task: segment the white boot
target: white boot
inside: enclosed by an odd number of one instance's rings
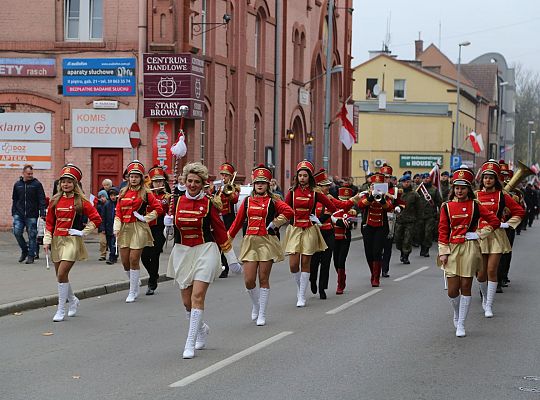
[[[74,294],[71,287],[70,283],[68,283],[68,307],[68,316],[71,317],[75,316],[80,302],[79,300]]]
[[[482,307],[484,311],[486,307],[487,292],[487,289],[488,285],[486,281],[484,282],[478,282],[480,291],[482,298]]]
[[[266,323],[266,310],[268,302],[270,289],[268,288],[261,288],[260,291],[259,303],[260,305],[258,316],[256,324],[258,325],[256,326],[264,326]]]
[[[310,274],[310,273],[305,272],[301,272],[299,293],[297,298],[297,302],[296,306],[299,307],[305,307],[306,303],[306,297],[305,299],[306,290],[308,285]]]
[[[125,301],[128,303],[134,302],[137,297],[138,297],[139,293],[139,282],[140,270],[130,270],[130,286],[128,296]]]
[[[202,320],[203,310],[197,309],[191,309],[189,329],[183,354],[183,359],[190,359],[194,357],[195,351],[195,345],[197,334],[200,328],[200,325]]]
[[[129,281],[130,278],[130,274],[131,276],[130,271],[132,270],[127,270],[129,271],[125,271],[125,272]],[[141,286],[142,286],[142,282],[139,278],[138,280],[138,285]]]
[[[57,283],[58,295],[58,305],[57,310],[53,318],[53,322],[59,322],[64,320],[65,316],[65,306],[68,295],[69,287],[69,283]]]
[[[259,306],[259,290],[256,286],[255,288],[247,290],[252,302],[252,308],[251,317],[252,321],[256,321],[258,317],[260,304]]]
[[[210,330],[209,326],[203,321],[201,324],[197,334],[195,345],[195,349],[198,350],[204,349],[206,346],[207,337],[208,337]]]
[[[488,318],[492,318],[493,316],[492,307],[496,291],[497,286],[497,282],[493,282],[489,281],[487,283],[487,293],[485,307],[485,317]]]
[[[459,317],[460,300],[460,296],[458,296],[454,298],[450,298],[450,302],[453,307],[454,313],[453,319],[454,327],[457,328]]]
[[[471,296],[464,296],[462,295],[460,300],[459,309],[459,316],[457,324],[456,333],[456,337],[465,337],[466,335],[464,324],[468,313],[471,299]]]

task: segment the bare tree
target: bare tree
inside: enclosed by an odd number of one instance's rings
[[[533,164],[538,161],[536,148],[538,148],[540,132],[540,73],[525,69],[522,64],[517,64],[515,68],[516,72],[516,110],[515,159],[526,161],[528,149],[528,135],[529,129],[537,131],[532,137],[531,159]],[[528,122],[534,120],[534,124],[530,129]]]

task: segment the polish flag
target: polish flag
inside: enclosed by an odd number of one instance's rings
[[[440,189],[440,168],[438,163],[436,163],[432,169],[429,174],[433,187],[436,187],[439,191]]]
[[[342,125],[340,129],[340,139],[344,146],[349,150],[353,147],[352,146],[356,141],[356,134],[352,123],[348,116],[349,113],[345,104],[343,104],[340,113],[337,115],[341,118]],[[351,111],[352,115],[352,105],[350,105]]]
[[[484,151],[484,145],[483,140],[481,135],[473,131],[469,133],[468,138],[471,142],[474,151],[477,153]]]

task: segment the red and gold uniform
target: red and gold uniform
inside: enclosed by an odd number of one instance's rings
[[[235,216],[234,205],[238,203],[239,197],[239,191],[235,185],[234,187],[234,191],[229,195],[224,194],[223,192],[220,193],[220,197],[222,205],[221,211],[226,227],[229,228],[233,221]],[[224,174],[230,175],[231,177],[235,176],[236,171],[233,165],[229,163],[222,163],[219,173]]]
[[[73,194],[63,194],[58,200],[55,206],[49,205],[46,220],[46,225],[44,237],[44,244],[51,244],[51,260],[56,263],[62,261],[74,261],[85,260],[88,256],[86,248],[83,242],[82,237],[70,235],[69,230],[74,229],[82,232],[85,237],[101,224],[101,218],[99,214],[92,204],[88,200],[82,199],[82,211],[78,214],[75,207],[75,198]],[[82,177],[82,174],[78,168],[72,165],[63,168],[62,177],[68,177],[75,180],[76,186]],[[83,216],[88,217],[88,221],[84,227],[83,223]]]
[[[382,253],[385,242],[389,232],[387,212],[393,208],[392,201],[388,196],[382,196],[380,200],[376,200],[370,192],[362,195],[358,204],[359,208],[363,210],[362,225],[362,230],[365,254],[371,273],[371,283],[373,287],[379,287],[380,281],[379,282],[382,266]],[[370,178],[370,184],[380,183],[384,183],[384,175],[380,173],[374,173]]]
[[[203,192],[192,199],[187,192],[178,198],[173,215],[174,215],[174,223],[179,233],[169,260],[167,275],[177,281],[181,289],[185,289],[192,285],[194,280],[206,282],[211,282],[221,273],[220,250],[227,252],[232,249],[232,244],[220,215],[218,208],[214,204],[211,197]]]
[[[319,251],[324,251],[327,247],[321,234],[319,227],[310,220],[310,215],[315,214],[316,205],[318,201],[331,213],[335,212],[337,209],[333,202],[326,196],[320,192],[308,187],[297,186],[289,191],[285,197],[285,201],[294,211],[294,216],[291,224],[287,228],[285,240],[285,254],[291,254],[298,253],[306,255],[312,255]],[[297,171],[306,170],[313,176],[313,165],[308,161],[302,161],[297,166]]]
[[[247,219],[247,228],[242,243],[241,253],[239,259],[242,261],[269,261],[278,262],[283,260],[283,250],[277,237],[275,229],[266,229],[272,222],[276,229],[285,224],[293,217],[294,213],[292,209],[284,201],[271,197],[267,193],[263,195],[257,195],[254,190],[251,195],[247,197],[238,209],[238,213],[228,232],[230,237],[234,238]],[[265,182],[269,184],[271,177],[271,171],[264,166],[260,166],[253,171],[253,183],[260,182]]]
[[[476,192],[477,199],[480,203],[495,215],[501,222],[504,218],[509,225],[514,229],[518,227],[522,219],[525,215],[525,210],[506,192],[499,190],[488,192],[484,189]],[[494,234],[489,236],[486,240],[482,240],[480,244],[481,248],[482,254],[495,254],[499,253],[503,254],[511,251],[511,245],[504,229],[500,228],[495,230]],[[495,175],[495,179],[499,179],[501,172],[499,164],[492,160],[486,162],[482,165],[481,172],[482,175],[487,174]],[[489,224],[484,220],[480,220],[480,226],[481,228]]]

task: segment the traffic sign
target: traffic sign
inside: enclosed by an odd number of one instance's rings
[[[462,163],[462,157],[459,155],[454,155],[452,156],[451,157],[451,169],[453,170],[459,168],[459,167]]]
[[[369,167],[369,161],[364,159],[362,162],[363,169],[364,171],[368,171]]]
[[[139,147],[141,143],[140,134],[140,130],[139,126],[135,121],[131,126],[130,128],[129,137],[132,148],[135,149]]]

